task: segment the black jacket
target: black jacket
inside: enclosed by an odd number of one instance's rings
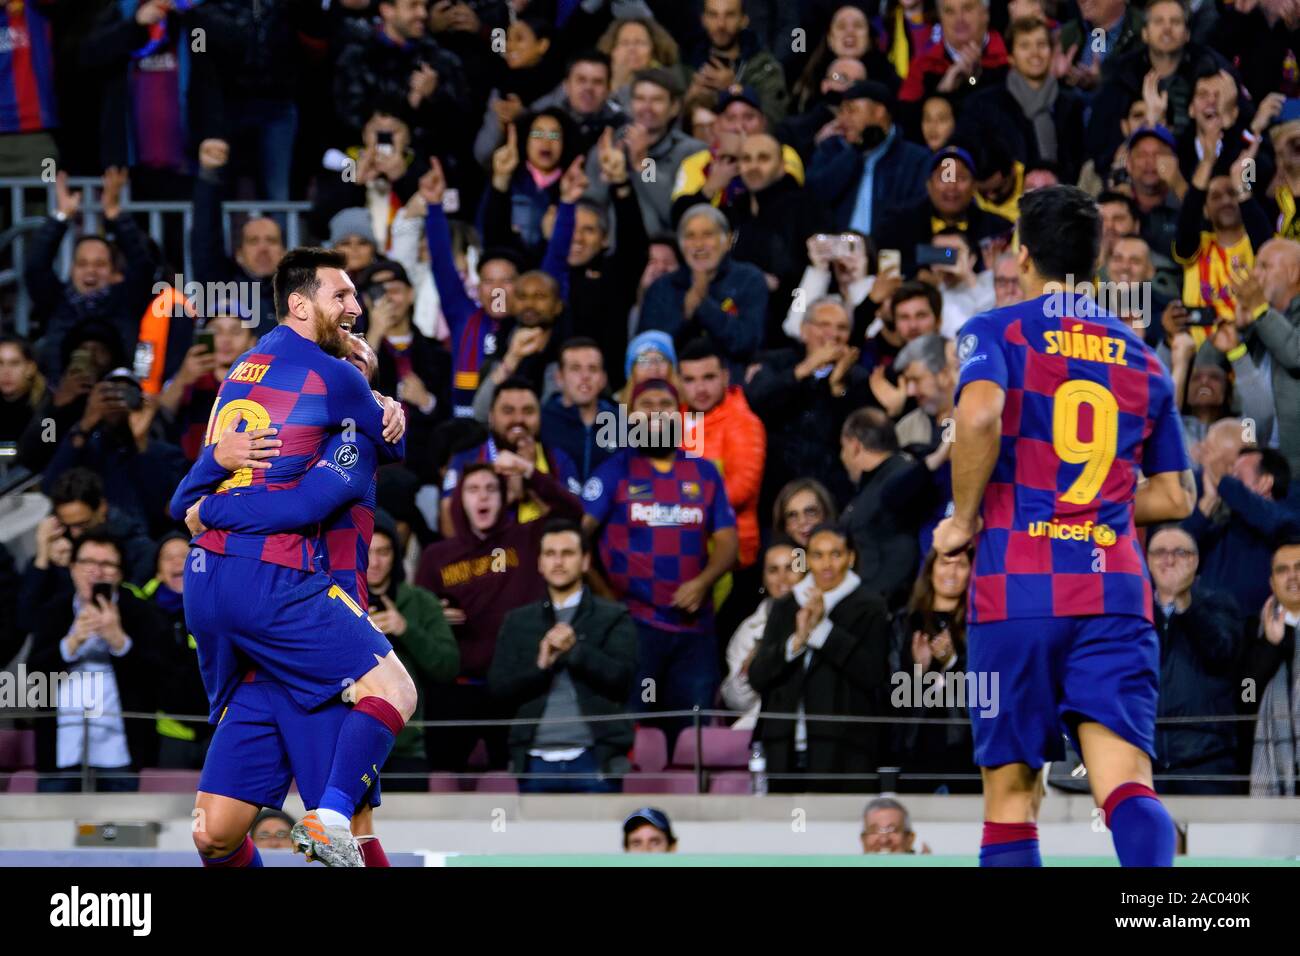
[[[433,466],[431,454],[433,429],[451,416],[452,359],[450,354],[439,342],[424,335],[412,324],[410,332],[412,339],[408,348],[413,373],[419,378],[429,393],[435,397],[435,406],[430,414],[426,415],[407,404],[407,421],[413,442],[408,442],[407,466],[418,475],[431,473]],[[393,351],[383,343],[377,351],[378,366],[374,388],[384,395],[397,396],[398,376],[396,360]]]
[[[896,453],[871,472],[864,473],[859,481],[857,492],[840,516],[841,523],[850,531],[857,556],[856,570],[866,589],[880,595],[890,607],[897,607],[905,601],[914,578],[919,558],[919,548],[915,529],[905,526],[896,514],[884,506],[883,493],[895,476],[910,469],[912,458],[904,453]]]
[[[1042,160],[1033,126],[1004,83],[975,92],[965,103],[957,132],[975,142],[983,141],[990,135],[996,136],[1015,158],[1028,166]],[[1058,95],[1052,111],[1057,141],[1056,163],[1062,183],[1076,183],[1084,158],[1084,112],[1086,104],[1081,94],[1063,83],[1058,85]]]
[[[1243,644],[1242,619],[1238,604],[1230,593],[1215,590],[1198,582],[1187,610],[1168,617],[1158,603],[1154,608],[1154,623],[1161,640],[1161,667],[1158,717],[1233,716],[1240,688],[1236,680],[1235,666]],[[1231,772],[1236,729],[1232,722],[1160,725],[1155,745],[1159,766],[1156,773],[1183,770],[1217,761],[1225,765],[1223,772]]]
[[[123,711],[153,713],[158,708],[159,672],[162,625],[154,609],[122,588],[118,590],[118,607],[123,631],[132,639],[131,648],[124,656],[110,658]],[[29,671],[50,674],[69,671],[71,665],[64,661],[59,645],[74,623],[72,599],[64,594],[43,607],[27,663]],[[157,751],[157,737],[154,719],[135,718],[124,721],[132,769],[153,764]],[[36,721],[36,770],[44,772],[54,772],[57,764],[57,727],[54,718]]]
[[[577,641],[548,671],[539,670],[536,663],[540,640],[557,621],[549,598],[513,609],[502,622],[488,676],[490,693],[516,707],[516,718],[541,718],[556,671],[566,668],[574,684],[581,712],[592,717],[623,712],[636,675],[636,629],[624,605],[594,596],[585,588],[572,623]],[[634,740],[631,720],[598,721],[589,725],[594,739],[592,752],[603,772],[620,773],[629,769],[626,754]],[[513,724],[509,738],[513,767],[520,773],[526,768],[528,753],[537,729],[537,724]]]
[[[934,660],[920,675],[921,685],[919,690],[914,687],[918,677],[912,652],[912,636],[918,630],[932,634],[938,630],[925,628],[921,613],[908,614],[904,609],[895,615],[892,622],[890,669],[894,675],[906,675],[907,681],[896,683],[897,677],[891,678],[891,705],[899,717],[935,720],[931,723],[902,723],[891,726],[891,743],[895,761],[904,776],[899,788],[906,792],[933,793],[942,785],[954,793],[978,793],[981,787],[973,754],[973,741],[969,711],[980,702],[969,694],[972,689],[968,684],[963,693],[964,706],[942,706],[925,706],[926,684],[942,675],[947,682],[967,673],[967,655],[964,640],[954,639],[956,659],[946,670]],[[939,720],[956,720],[960,723],[940,723]],[[923,706],[914,706],[919,696]]]
[[[193,214],[191,234],[192,265],[196,280],[202,284],[236,282],[242,296],[245,290],[257,290],[257,302],[240,302],[241,306],[248,309],[257,308],[259,320],[256,333],[259,337],[276,327],[276,315],[271,276],[256,278],[249,273],[225,250],[222,205],[224,189],[220,171],[202,170],[194,177]],[[232,246],[238,243],[237,233],[232,231]]]
[[[407,109],[411,75],[423,64],[428,65],[439,75],[434,93],[423,101],[412,118],[413,141],[427,141],[432,136],[444,141],[453,141],[458,148],[439,147],[439,152],[461,152],[467,149],[478,127],[478,113],[474,110],[459,59],[428,36],[409,41],[400,46],[391,42],[377,25],[364,27],[347,24],[347,41],[339,52],[334,79],[335,108],[342,125],[344,142],[359,143],[361,131],[375,108],[386,102],[401,103]]]
[[[57,382],[62,372],[61,348],[64,337],[78,324],[91,320],[105,323],[117,331],[124,355],[132,356],[138,340],[140,321],[149,302],[156,263],[146,237],[130,215],[121,215],[116,219],[105,223],[107,235],[124,259],[125,269],[122,280],[86,296],[76,293],[70,283],[59,279],[54,270],[56,258],[69,224],[49,217],[31,238],[24,272],[26,288],[44,332],[36,348],[39,368],[50,382]]]
[[[647,261],[649,242],[635,191],[610,189],[610,199],[614,222],[613,249],[603,251],[584,267],[570,267],[566,339],[575,335],[591,337],[599,343],[610,390],[618,390],[625,380],[624,367],[628,336],[627,315],[636,301],[640,280]]]
[[[941,219],[928,196],[917,204],[894,212],[880,227],[876,243],[878,248],[896,248],[901,252],[902,275],[912,275],[917,269],[916,246],[930,244],[934,234],[933,219]],[[964,231],[973,242],[989,237],[1003,235],[1010,236],[1014,229],[1014,224],[995,214],[980,209],[973,199],[961,218],[967,224]]]
[[[1122,140],[1120,121],[1126,117],[1131,102],[1142,99],[1142,85],[1151,65],[1147,49],[1144,45],[1119,57],[1092,99],[1091,111],[1084,141],[1088,150],[1088,157],[1094,159],[1097,169],[1108,169],[1113,155]],[[1221,68],[1233,73],[1233,67],[1216,51],[1189,43],[1175,72],[1160,84],[1161,91],[1168,94],[1166,113],[1167,123],[1176,137],[1192,122],[1188,110],[1197,77],[1203,69],[1213,72]]]
[[[770,502],[783,484],[797,477],[815,476],[825,484],[840,505],[849,499],[853,489],[838,457],[840,431],[847,416],[858,407],[877,404],[871,394],[866,370],[855,365],[849,372],[847,393],[840,399],[832,395],[826,378],[809,377],[797,381],[795,368],[804,358],[807,351],[802,346],[762,353],[755,357],[761,367],[743,389],[751,410],[764,422],[770,447],[781,450],[779,455],[769,456],[765,471],[763,501]]]
[[[830,614],[831,632],[820,650],[807,649],[793,661],[786,661],[786,642],[795,630],[797,600],[793,593],[775,602],[748,674],[751,687],[762,696],[762,709],[754,737],[764,744],[769,774],[794,773],[796,722],[786,719],[764,718],[763,712],[793,714],[802,704],[807,715],[888,716],[890,623],[883,602],[860,587],[843,598]],[[808,775],[838,773],[875,774],[887,750],[888,732],[884,725],[841,722],[820,722],[807,718],[807,771]],[[845,790],[853,793],[872,788],[870,780],[811,781],[788,789]],[[812,653],[811,663],[805,665],[804,657]]]

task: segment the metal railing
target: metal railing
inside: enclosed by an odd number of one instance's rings
[[[731,720],[744,715],[742,711],[696,708],[685,710],[554,717],[463,720],[411,720],[406,726],[418,728],[488,728],[530,725],[588,724],[620,721],[635,722],[653,726],[662,721],[690,721],[681,732],[695,734],[693,773],[696,793],[707,793],[711,773],[747,773],[746,769],[707,767],[704,762],[703,730],[714,720]],[[925,773],[887,765],[865,773],[764,772],[765,780],[781,782],[818,781],[859,782],[865,785],[858,792],[894,793],[900,783],[929,781],[937,785],[948,783],[979,783],[979,769],[972,763],[969,772]],[[801,719],[811,724],[838,723],[881,726],[924,725],[967,725],[970,720],[958,717],[937,717],[830,715],[762,712],[761,719],[797,721]],[[82,792],[93,792],[100,780],[134,779],[136,774],[90,767],[84,763],[74,772],[41,773],[43,778],[79,779]],[[1235,714],[1157,718],[1157,727],[1254,722],[1254,715]],[[1155,782],[1249,784],[1249,774],[1154,774]],[[384,780],[427,780],[431,775],[459,780],[479,780],[487,773],[502,774],[498,769],[476,772],[447,772],[435,769],[415,773],[384,770]],[[156,721],[162,714],[130,711],[85,713],[81,717],[83,754],[88,752],[90,721],[104,718]],[[518,781],[557,779],[580,780],[593,778],[622,780],[625,774],[532,773],[516,770],[508,774]],[[47,709],[4,709],[4,718],[29,721],[67,718],[69,714]],[[663,771],[633,771],[643,778],[661,775],[675,776],[688,771],[670,762]],[[167,718],[185,724],[209,725],[206,716],[165,714]],[[154,768],[179,773],[192,772],[199,768]]]
[[[38,178],[0,177],[0,192],[7,190],[10,227],[0,234],[0,255],[12,246],[11,265],[0,270],[0,292],[17,289],[12,328],[20,334],[29,337],[31,329],[31,303],[25,288],[24,272],[28,255],[28,236],[45,222],[45,217],[27,215],[28,201],[36,192],[43,193],[47,217],[56,210],[55,185]],[[193,277],[192,256],[193,203],[189,201],[132,201],[128,184],[123,193],[122,210],[129,213],[142,213],[148,216],[148,234],[160,246],[164,245],[166,217],[179,217],[183,247],[182,268],[184,276]],[[304,232],[302,218],[312,205],[304,201],[223,201],[221,217],[224,249],[231,250],[232,218],[238,214],[253,217],[272,215],[285,217],[285,241],[287,249],[298,245]],[[103,209],[97,193],[101,180],[91,177],[73,177],[68,180],[69,188],[82,194],[79,213],[71,219],[56,260],[55,272],[66,277],[71,267],[75,236],[100,233],[103,223]]]

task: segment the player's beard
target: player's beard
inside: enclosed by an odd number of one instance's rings
[[[316,342],[322,350],[333,357],[347,360],[351,353],[351,345],[335,321],[331,320],[313,303],[311,307],[313,314],[313,330]]]

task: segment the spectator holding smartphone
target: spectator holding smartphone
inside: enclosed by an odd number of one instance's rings
[[[74,545],[71,566],[74,593],[55,597],[41,609],[28,665],[32,670],[46,673],[71,672],[72,678],[67,695],[61,695],[56,719],[38,720],[36,730],[38,789],[42,792],[74,792],[80,789],[78,777],[86,765],[98,771],[97,791],[133,791],[138,788],[137,770],[152,765],[158,748],[153,720],[128,720],[120,715],[124,711],[154,712],[157,707],[159,650],[161,625],[153,609],[122,587],[122,551],[113,536],[93,528],[81,536]]]
[[[238,357],[251,348],[256,342],[256,330],[236,315],[217,315],[208,319],[201,330],[195,333],[195,342],[189,348],[177,373],[165,384],[158,398],[158,408],[169,434],[179,446],[187,461],[193,462],[203,447],[208,419],[220,385]]]

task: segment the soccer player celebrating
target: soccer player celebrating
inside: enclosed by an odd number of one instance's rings
[[[1056,185],[1022,198],[1017,261],[1024,302],[972,317],[957,337],[960,372],[952,462],[954,513],[937,527],[933,545],[942,554],[954,554],[975,540],[976,554],[969,596],[969,669],[999,675],[1002,700],[991,717],[972,710],[976,762],[983,771],[985,822],[980,857],[983,866],[1041,865],[1036,826],[1044,762],[1063,758],[1062,728],[1073,736],[1083,756],[1094,798],[1103,811],[1122,865],[1172,865],[1175,843],[1174,823],[1151,788],[1160,644],[1152,623],[1152,593],[1135,525],[1182,519],[1194,507],[1194,489],[1170,382],[1155,355],[1125,323],[1101,312],[1090,295],[1074,289],[1094,274],[1101,238],[1095,201],[1075,187]]]
[[[271,534],[208,529],[193,540],[199,550],[186,567],[185,603],[210,704],[210,721],[218,722],[250,662],[289,693],[295,704],[308,712],[342,695],[353,706],[339,730],[327,782],[316,811],[293,828],[294,846],[330,865],[362,866],[362,853],[350,830],[352,812],[360,805],[417,701],[415,686],[390,645],[356,602],[323,572],[319,542],[300,532]],[[217,487],[217,494],[261,494],[304,478],[333,434],[354,432],[399,457],[387,444],[400,437],[402,418],[390,423],[361,372],[343,360],[351,351],[345,337],[361,310],[340,254],[323,250],[293,249],[279,262],[272,282],[279,324],[233,366],[222,383],[208,426],[207,443],[214,443],[237,418],[251,429],[275,428],[282,447],[268,469],[243,469]],[[223,815],[246,815],[247,803],[224,793],[204,790],[201,782],[196,807],[213,830],[224,833]],[[203,843],[198,830],[195,837],[207,863],[221,862],[228,848]],[[221,769],[205,762],[204,779],[215,779]],[[172,513],[178,520],[184,512],[173,498]]]

